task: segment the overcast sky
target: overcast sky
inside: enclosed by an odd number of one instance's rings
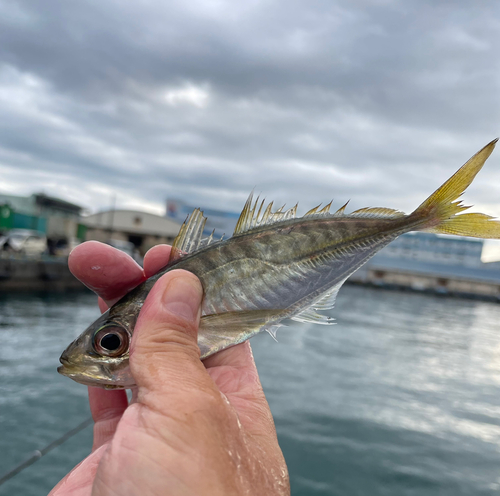
[[[352,207],[385,206],[410,211],[486,143],[500,134],[500,3],[496,0],[457,1],[421,0],[270,0],[108,1],[97,0],[0,0],[0,192],[24,195],[40,191],[77,203],[93,212],[110,206],[114,193],[119,208],[135,208],[163,214],[166,198],[181,198],[196,206],[239,211],[251,189],[289,207],[299,201],[299,213],[333,198],[337,208],[350,198]],[[500,215],[500,150],[496,151],[465,198],[485,211]]]

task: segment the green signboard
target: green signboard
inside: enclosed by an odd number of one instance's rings
[[[76,237],[81,241],[85,241],[86,237],[87,226],[86,226],[82,224],[78,224],[77,229],[77,233]]]
[[[12,227],[13,214],[13,210],[7,205],[1,205],[0,208],[0,231],[3,230],[10,230]]]
[[[46,231],[46,218],[30,215],[22,214],[15,211],[8,205],[0,205],[0,231],[7,231],[13,229],[30,229],[45,233]]]

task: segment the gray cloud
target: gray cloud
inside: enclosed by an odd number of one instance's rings
[[[167,196],[184,198],[195,205],[238,210],[252,188],[281,203],[294,204],[298,199],[304,209],[335,198],[339,205],[351,197],[353,207],[380,205],[408,210],[413,208],[478,149],[499,133],[498,2],[485,0],[476,2],[392,1],[313,1],[230,2],[223,0],[202,0],[190,2],[106,2],[0,1],[0,170],[3,180],[0,190],[23,193],[41,190],[81,204],[92,210],[109,206],[114,191],[121,206],[161,210]],[[471,189],[469,198],[499,210],[500,168],[490,165]]]

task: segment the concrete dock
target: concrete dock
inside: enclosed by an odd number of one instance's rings
[[[479,267],[467,267],[419,261],[411,261],[385,256],[381,253],[377,255],[350,277],[348,282],[389,289],[412,290],[414,291],[500,302],[500,270],[484,264]]]
[[[69,290],[76,290],[83,289],[86,287],[72,275],[68,268],[67,257],[56,257],[22,258],[13,256],[0,258],[0,292],[21,291],[32,291],[61,292]]]
[[[411,290],[421,292],[488,300],[500,302],[500,264],[481,264],[474,266],[452,265],[440,263],[435,261],[411,260],[394,256],[387,256],[387,250],[376,255],[348,279],[348,283],[360,284],[389,289]],[[33,291],[60,292],[70,290],[77,290],[86,288],[69,271],[66,257],[51,257],[29,258],[16,256],[4,257],[0,258],[0,293],[14,291]]]

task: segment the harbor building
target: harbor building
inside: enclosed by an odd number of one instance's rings
[[[415,232],[402,235],[378,253],[364,266],[350,277],[350,282],[368,284],[383,287],[415,290],[464,296],[482,297],[500,301],[500,266],[499,262],[483,263],[481,257],[484,242],[480,239],[435,234],[420,232]]]
[[[481,259],[483,247],[483,240],[475,238],[470,238],[446,235],[440,235],[422,232],[411,232],[401,236],[391,243],[380,252],[384,257],[410,260],[420,262],[468,267],[480,267],[483,265]]]
[[[349,278],[348,282],[386,288],[407,289],[443,294],[484,298],[500,302],[500,262],[482,263],[483,240],[421,232],[403,234],[378,253]],[[44,194],[35,194],[28,197],[9,195],[0,195],[0,233],[16,228],[37,230],[45,234],[53,242],[95,240],[108,243],[129,253],[138,260],[154,245],[164,243],[171,244],[179,232],[182,223],[194,208],[178,200],[168,202],[166,217],[140,211],[112,209],[81,217],[82,207]],[[225,234],[226,238],[231,236],[239,214],[219,210],[203,209],[208,219],[204,235],[208,235],[214,230],[217,237]],[[26,269],[26,278],[16,277],[19,267],[15,266],[17,260],[5,259],[0,267],[0,285],[11,289],[32,287],[31,269]],[[66,281],[67,265],[57,264],[55,260],[35,267],[40,273],[36,281],[44,287],[54,281]]]
[[[420,232],[410,232],[399,237],[378,253],[347,280],[352,283],[373,285],[379,287],[407,289],[445,294],[486,298],[500,301],[500,262],[483,263],[481,259],[484,241],[480,239]],[[230,237],[240,214],[220,210],[202,209],[208,220],[204,230],[207,235],[215,228],[215,235]],[[180,200],[167,200],[167,217],[182,223],[195,208]]]
[[[0,194],[0,231],[4,232],[14,229],[31,229],[45,234],[49,242],[49,247],[61,244],[67,244],[76,239],[85,240],[85,228],[80,222],[80,217],[83,210],[81,206],[41,193],[37,193],[27,197],[14,195]]]
[[[142,257],[148,249],[155,245],[164,243],[171,244],[179,231],[182,224],[171,219],[145,212],[132,210],[106,210],[82,218],[81,222],[86,226],[86,240],[95,240],[108,243],[117,246],[119,242],[129,243],[138,250]]]

